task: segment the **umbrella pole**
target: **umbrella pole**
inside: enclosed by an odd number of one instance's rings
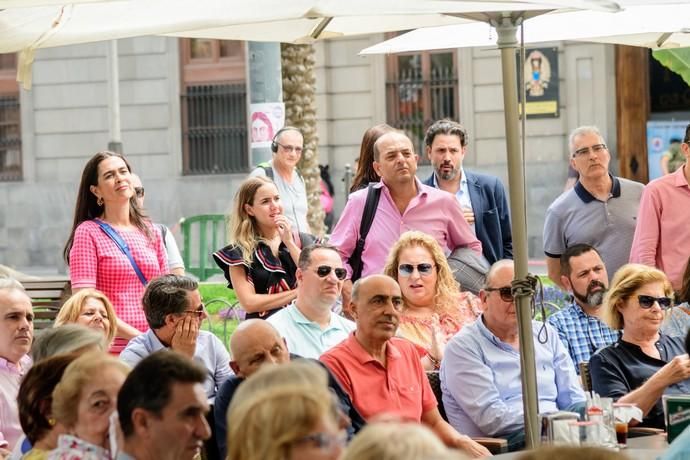
[[[494,24],[498,35],[497,45],[501,51],[506,135],[514,258],[516,280],[525,284],[528,271],[527,230],[525,204],[524,170],[519,133],[519,120],[517,98],[516,38],[517,22],[509,13],[504,13],[501,19]],[[519,290],[516,294],[516,306],[518,317],[523,401],[526,445],[528,449],[537,447],[539,443],[538,408],[538,400],[530,306],[532,293]]]

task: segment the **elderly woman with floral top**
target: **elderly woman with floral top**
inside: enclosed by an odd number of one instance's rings
[[[405,308],[401,317],[398,334],[416,344],[422,357],[422,363],[427,370],[438,369],[446,342],[466,324],[474,322],[481,312],[479,298],[468,292],[461,292],[439,244],[433,237],[418,231],[408,231],[402,235],[389,254],[384,273],[398,281],[403,296]]]

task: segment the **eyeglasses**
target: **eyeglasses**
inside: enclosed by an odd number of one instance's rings
[[[656,301],[660,307],[660,308],[665,310],[671,308],[672,304],[672,299],[669,297],[655,297],[647,295],[639,295],[637,296],[640,307],[644,309],[648,309],[652,307]]]
[[[347,435],[344,431],[338,434],[334,434],[322,432],[318,432],[316,433],[310,434],[296,440],[295,443],[299,444],[308,442],[312,442],[319,449],[331,452],[337,447],[342,447],[346,445]]]
[[[498,292],[502,301],[507,302],[513,302],[512,287],[508,286],[504,287],[496,288],[488,287],[483,290],[489,292]]]
[[[200,318],[205,314],[205,307],[203,304],[192,310],[184,310],[184,313],[189,313]]]
[[[422,263],[417,265],[409,264],[399,264],[398,269],[399,274],[406,277],[411,276],[415,269],[416,269],[421,276],[429,276],[431,273],[435,265],[430,263]]]
[[[344,280],[347,274],[346,269],[342,268],[336,268],[326,265],[322,265],[317,267],[315,271],[319,277],[324,278],[330,274],[333,270],[338,280]]]
[[[604,144],[596,144],[590,147],[584,147],[579,149],[574,152],[572,156],[575,157],[583,156],[589,153],[591,149],[595,154],[599,154],[606,150],[607,150],[607,146]]]
[[[144,197],[145,193],[145,190],[143,186],[141,187],[134,187],[134,190],[137,197],[140,198]]]
[[[301,147],[289,145],[284,145],[277,142],[276,143],[276,144],[283,148],[283,149],[289,153],[293,152],[293,151],[299,154],[301,154],[303,150],[303,148]]]

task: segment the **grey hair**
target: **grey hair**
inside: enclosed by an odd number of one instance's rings
[[[20,291],[25,292],[23,285],[19,281],[14,278],[10,277],[0,277],[0,290],[10,290],[15,289]]]
[[[305,270],[310,266],[311,262],[312,253],[317,250],[329,250],[334,252],[340,258],[340,253],[336,247],[332,245],[324,243],[315,243],[302,248],[298,261],[298,266],[301,270]]]
[[[190,277],[171,274],[166,274],[152,280],[148,284],[142,299],[143,309],[149,326],[153,329],[157,329],[165,326],[165,318],[170,314],[182,314],[187,307],[187,298],[188,292],[192,292],[198,289],[198,283]]]
[[[586,125],[575,128],[570,134],[569,137],[569,150],[571,155],[574,154],[574,144],[575,138],[583,135],[590,134],[594,134],[598,136],[602,141],[605,145],[606,142],[603,136],[599,130],[596,126],[590,126]]]
[[[76,324],[66,324],[55,328],[45,329],[36,334],[31,350],[31,355],[34,362],[37,362],[49,357],[60,354],[71,353],[86,348],[96,347],[101,351],[107,350],[106,338],[102,332],[88,327]]]

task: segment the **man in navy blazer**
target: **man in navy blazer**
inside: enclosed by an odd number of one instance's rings
[[[434,168],[434,173],[423,183],[455,194],[462,208],[466,219],[482,244],[484,257],[492,264],[500,259],[512,259],[512,236],[509,211],[504,186],[497,177],[463,170],[462,162],[467,150],[468,136],[463,126],[451,120],[445,119],[434,122],[428,129],[425,136],[426,153]]]

